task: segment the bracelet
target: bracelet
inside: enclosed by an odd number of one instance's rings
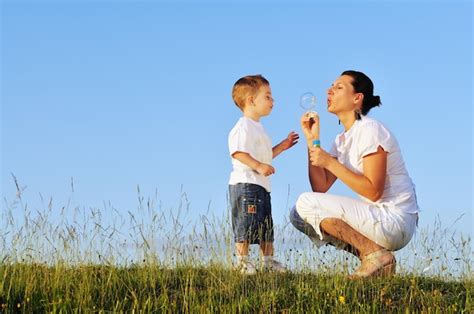
[[[314,147],[320,147],[320,140],[313,140],[312,145]]]

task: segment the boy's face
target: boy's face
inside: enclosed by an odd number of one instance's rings
[[[266,85],[264,85],[259,88],[257,95],[254,98],[252,103],[250,105],[255,113],[260,117],[266,116],[270,114],[272,110],[273,106],[273,99],[271,91],[270,86]]]

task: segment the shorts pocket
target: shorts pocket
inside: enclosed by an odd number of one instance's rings
[[[261,209],[262,204],[262,200],[258,198],[254,197],[249,197],[245,196],[241,198],[241,208],[244,213],[251,215],[256,215]]]

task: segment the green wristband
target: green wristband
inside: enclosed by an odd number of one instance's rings
[[[320,147],[320,140],[313,140],[312,145],[314,147]]]

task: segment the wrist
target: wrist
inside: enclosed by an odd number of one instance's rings
[[[321,147],[321,143],[319,139],[312,138],[308,138],[307,141],[308,148],[317,147]]]
[[[285,144],[285,140],[281,141],[279,144],[279,148],[281,151],[285,151],[287,148],[286,149],[284,142]]]

